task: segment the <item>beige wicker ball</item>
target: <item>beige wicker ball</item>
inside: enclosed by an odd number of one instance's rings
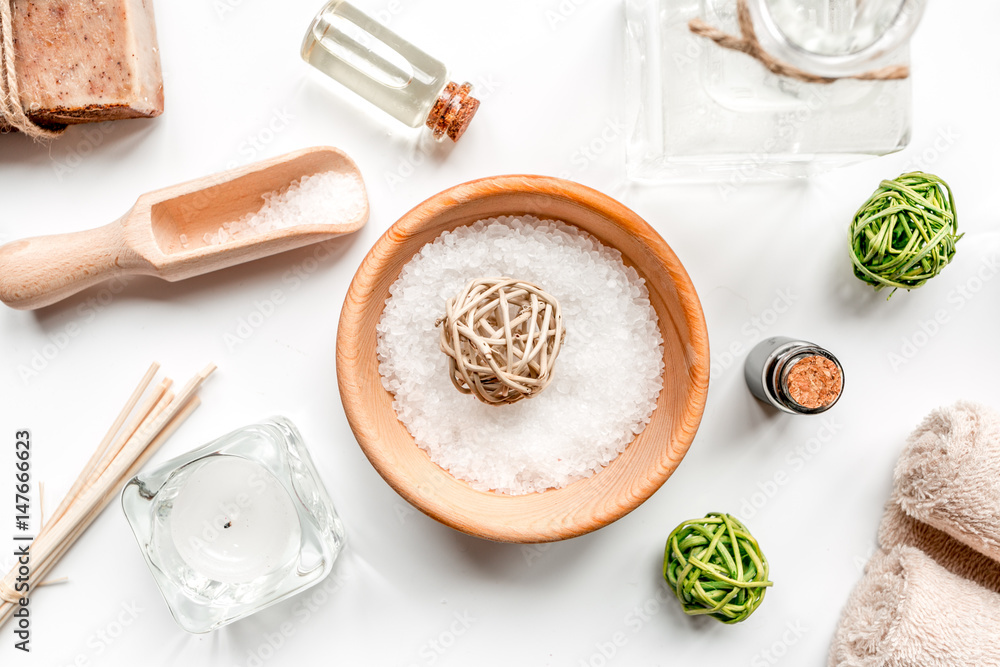
[[[552,377],[552,371],[565,335],[558,301],[535,284],[506,277],[496,278],[480,278],[470,281],[459,294],[447,301],[445,316],[436,321],[441,328],[440,348],[449,358],[449,373],[454,386],[461,392],[471,394],[483,402],[496,405],[513,403],[537,395],[547,387]]]

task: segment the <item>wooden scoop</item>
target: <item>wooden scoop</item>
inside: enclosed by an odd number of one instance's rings
[[[362,181],[360,212],[350,220],[326,220],[262,233],[212,246],[204,242],[205,233],[214,234],[225,222],[233,222],[262,208],[264,194],[285,189],[294,181],[308,175],[331,171],[355,175],[361,182],[361,176],[354,162],[340,150],[316,146],[139,196],[135,205],[120,219],[98,229],[18,240],[0,247],[0,300],[16,309],[35,309],[50,305],[86,288],[119,275],[151,275],[173,282],[357,231],[366,223],[370,210]]]

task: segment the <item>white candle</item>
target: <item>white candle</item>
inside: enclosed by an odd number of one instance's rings
[[[222,455],[212,457],[202,463],[189,476],[173,501],[173,508],[168,520],[171,538],[182,560],[200,575],[227,584],[244,584],[281,569],[292,561],[300,551],[301,528],[296,510],[287,491],[269,471],[257,463],[240,457]]]

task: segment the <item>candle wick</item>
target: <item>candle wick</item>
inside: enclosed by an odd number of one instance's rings
[[[227,521],[223,526],[223,529],[228,529],[230,526],[231,528],[232,523],[231,521]]]

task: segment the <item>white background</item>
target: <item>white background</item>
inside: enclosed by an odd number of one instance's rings
[[[0,309],[0,444],[8,470],[0,473],[0,536],[11,536],[14,429],[32,429],[34,478],[45,482],[47,506],[54,509],[148,364],[155,359],[180,383],[211,360],[221,368],[202,391],[204,404],[156,457],[159,462],[260,418],[283,413],[298,423],[347,527],[349,546],[335,569],[339,589],[303,613],[302,596],[208,636],[189,636],[174,626],[115,502],[53,572],[70,580],[33,597],[32,654],[14,652],[10,624],[0,633],[0,665],[289,665],[294,664],[823,665],[839,613],[872,547],[894,464],[909,431],[932,408],[963,398],[999,406],[996,260],[1000,252],[996,206],[996,35],[1000,6],[983,0],[932,3],[914,42],[915,128],[910,149],[807,181],[746,186],[724,199],[717,186],[632,187],[623,182],[622,2],[556,0],[488,2],[358,0],[357,4],[449,64],[455,78],[477,82],[484,104],[466,137],[456,147],[436,147],[357,100],[299,60],[299,41],[320,0],[206,0],[156,4],[168,109],[160,119],[76,127],[47,147],[16,136],[0,136],[0,236],[6,241],[30,235],[87,229],[120,217],[140,193],[308,145],[336,145],[357,159],[372,199],[370,223],[317,266],[309,248],[176,284],[138,278],[112,300],[100,287],[36,313]],[[410,509],[375,473],[357,446],[341,409],[334,364],[337,319],[349,281],[370,245],[407,209],[446,187],[477,177],[514,172],[563,175],[619,197],[656,227],[685,263],[703,301],[712,343],[713,377],[703,425],[684,463],[659,492],[632,514],[594,534],[545,547],[493,544],[459,534]],[[964,237],[955,263],[923,289],[887,300],[853,278],[846,250],[847,222],[880,180],[918,166],[941,174],[955,189]],[[734,627],[683,616],[659,583],[663,541],[676,523],[712,510],[743,516],[770,559],[775,586],[752,619]],[[846,394],[826,418],[768,414],[746,391],[740,368],[745,351],[763,334],[800,336],[832,349],[846,366]],[[225,340],[278,289],[284,302],[239,346]],[[776,298],[791,293],[794,303],[781,315],[769,311]],[[938,316],[943,322],[928,337],[920,326]]]

